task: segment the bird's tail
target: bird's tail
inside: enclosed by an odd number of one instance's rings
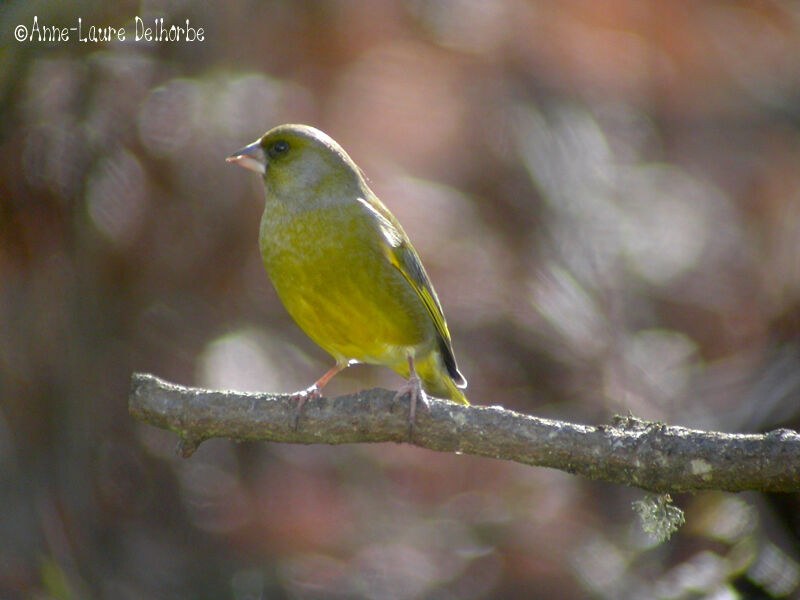
[[[466,381],[463,377],[456,383],[436,352],[432,352],[423,360],[415,361],[415,369],[422,382],[423,390],[436,397],[447,398],[457,403],[466,405],[470,404],[461,388],[466,387]]]
[[[442,378],[445,380],[445,384],[449,393],[449,398],[453,401],[461,404],[468,405],[470,404],[462,390],[459,388],[449,376],[446,375]]]

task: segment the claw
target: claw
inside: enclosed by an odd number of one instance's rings
[[[304,390],[298,391],[292,395],[292,400],[297,401],[297,405],[296,412],[292,420],[292,427],[295,432],[298,428],[299,420],[303,406],[307,400],[314,398],[322,398],[321,390],[328,382],[331,378],[352,363],[338,363],[312,385]]]
[[[322,396],[320,389],[317,383],[316,383],[311,386],[303,390],[297,392],[292,395],[292,400],[297,402],[296,410],[292,420],[292,427],[295,431],[298,429],[299,421],[303,406],[307,400],[315,398],[321,398]]]
[[[426,412],[430,412],[430,406],[427,395],[422,388],[420,380],[414,368],[413,359],[410,355],[408,359],[410,370],[410,375],[408,379],[397,392],[392,400],[392,404],[407,394],[409,395],[410,404],[408,421],[409,435],[409,440],[413,441],[413,430],[416,414],[417,404],[419,403]]]

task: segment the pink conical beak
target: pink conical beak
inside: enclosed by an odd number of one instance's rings
[[[266,173],[267,159],[259,139],[226,158],[226,162],[234,163],[263,175]]]

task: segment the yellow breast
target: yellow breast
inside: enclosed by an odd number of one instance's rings
[[[435,339],[434,327],[420,299],[398,271],[387,261],[380,249],[376,232],[370,230],[371,225],[355,206],[322,208],[279,218],[265,210],[259,238],[263,261],[270,278],[288,312],[309,337],[338,360],[349,360],[393,366],[404,363],[409,348],[427,349]]]

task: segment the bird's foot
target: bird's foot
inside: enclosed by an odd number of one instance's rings
[[[292,420],[292,428],[296,431],[298,428],[299,420],[303,406],[307,400],[314,398],[321,398],[322,396],[320,389],[317,382],[304,390],[299,391],[292,394],[292,400],[297,402],[296,410]]]
[[[413,440],[413,430],[416,414],[417,404],[419,403],[426,412],[430,412],[430,406],[427,395],[422,388],[420,380],[413,370],[411,375],[404,385],[398,390],[391,403],[398,401],[408,393],[410,403],[408,420],[409,436],[409,441]]]

